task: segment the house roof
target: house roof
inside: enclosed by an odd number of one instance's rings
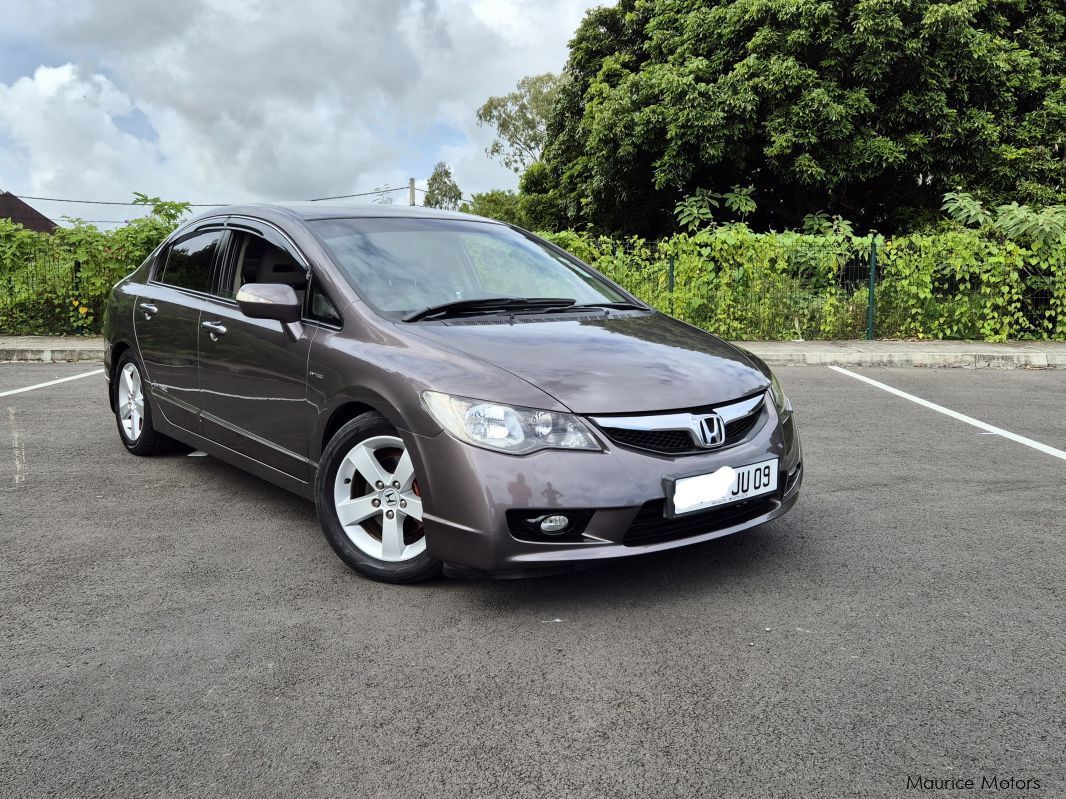
[[[0,219],[6,218],[22,225],[25,229],[47,233],[52,233],[58,225],[11,193],[5,191],[0,193]]]

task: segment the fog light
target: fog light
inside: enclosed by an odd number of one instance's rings
[[[571,543],[584,542],[583,533],[595,511],[587,509],[553,508],[525,508],[506,510],[508,527],[512,536],[518,540],[536,543],[553,543],[566,541]]]
[[[542,533],[549,535],[559,534],[565,531],[571,522],[568,517],[564,515],[555,514],[544,517],[540,522],[540,529]]]

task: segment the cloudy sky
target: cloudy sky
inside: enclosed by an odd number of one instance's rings
[[[492,131],[476,126],[475,111],[489,95],[507,93],[522,76],[560,69],[565,61],[567,42],[586,10],[604,0],[41,0],[6,0],[0,35],[0,188],[18,194],[81,199],[130,200],[132,192],[203,203],[308,199],[404,185],[414,176],[422,187],[437,160],[449,162],[464,193],[514,187],[517,177],[484,155]],[[125,208],[30,201],[53,219],[72,214],[87,219],[120,220],[138,212]]]

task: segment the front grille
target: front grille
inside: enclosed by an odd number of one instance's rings
[[[632,546],[669,541],[699,535],[752,520],[775,509],[780,504],[774,495],[759,497],[724,507],[686,514],[673,518],[664,517],[665,500],[653,500],[643,505],[624,536],[622,544]]]
[[[737,420],[731,422],[725,425],[726,444],[735,443],[745,438],[754,428],[761,417],[761,413],[756,412]]]
[[[760,403],[746,415],[725,424],[725,440],[719,447],[703,448],[688,429],[671,429],[665,425],[677,426],[676,416],[699,415],[711,413],[716,408],[706,407],[687,412],[651,414],[640,418],[641,425],[656,429],[638,429],[634,427],[612,426],[612,416],[594,417],[594,421],[611,441],[621,446],[671,456],[702,454],[718,449],[735,445],[748,439],[766,417],[765,403]],[[657,424],[663,424],[664,428],[658,428]],[[729,408],[721,405],[717,408]]]
[[[668,454],[679,454],[694,451],[693,439],[687,431],[642,431],[617,428],[605,428],[605,432],[612,440],[621,445]]]

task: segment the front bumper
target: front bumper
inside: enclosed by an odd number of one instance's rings
[[[754,527],[786,513],[797,500],[802,479],[802,451],[793,413],[780,420],[772,403],[767,403],[766,420],[744,443],[703,454],[671,458],[619,447],[600,436],[605,448],[602,452],[548,450],[525,456],[514,456],[470,446],[444,433],[429,437],[404,433],[418,472],[424,476],[424,520],[429,554],[449,564],[484,573],[520,572],[570,563],[585,563],[658,551],[706,541]],[[742,505],[671,520],[663,519],[661,536],[657,532],[656,503],[665,500],[664,479],[712,472],[725,465],[737,466],[758,462],[774,456],[779,459],[778,492]],[[511,532],[506,511],[514,509],[555,510],[592,511],[580,541],[569,542],[520,540]]]

